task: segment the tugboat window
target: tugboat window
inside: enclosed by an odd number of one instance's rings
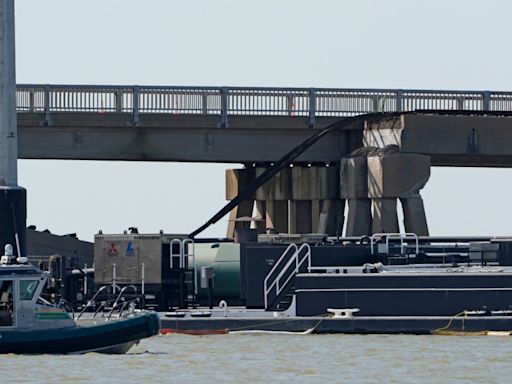
[[[0,326],[13,326],[13,315],[14,311],[12,291],[13,281],[8,281],[2,281],[0,285]]]
[[[38,280],[21,280],[19,284],[20,284],[20,300],[32,300],[33,297],[38,286],[39,282]]]

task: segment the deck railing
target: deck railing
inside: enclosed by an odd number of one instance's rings
[[[286,249],[274,265],[267,275],[264,281],[264,306],[267,310],[274,300],[287,288],[288,284],[295,275],[299,273],[303,264],[307,261],[307,271],[310,272],[311,262],[311,248],[306,242],[299,247],[295,244],[291,243]]]
[[[17,85],[17,111],[43,113],[47,118],[53,112],[126,113],[133,115],[134,124],[138,122],[140,114],[152,113],[218,115],[221,126],[228,127],[228,115],[294,116],[307,118],[312,127],[316,118],[325,116],[340,117],[376,112],[394,112],[420,110],[512,111],[512,92],[426,90],[370,89],[288,88],[214,87],[201,87],[117,86],[60,85]]]

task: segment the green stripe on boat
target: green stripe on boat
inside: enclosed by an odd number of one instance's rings
[[[69,317],[67,313],[62,313],[56,312],[58,313],[37,313],[37,319],[40,320],[52,320],[65,319],[69,319]]]

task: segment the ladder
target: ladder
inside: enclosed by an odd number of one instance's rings
[[[195,242],[191,239],[173,239],[170,243],[170,253],[171,285],[171,300],[178,307],[183,309],[195,306],[197,291],[197,274],[195,256]]]

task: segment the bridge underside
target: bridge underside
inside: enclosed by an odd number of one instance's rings
[[[270,163],[280,158],[283,154],[308,138],[316,131],[339,119],[329,118],[318,119],[316,129],[308,128],[306,119],[297,117],[231,116],[229,128],[218,127],[218,116],[153,114],[141,115],[139,123],[134,126],[130,114],[60,113],[52,113],[50,124],[43,124],[43,115],[34,113],[18,113],[19,139],[19,157],[27,159],[117,160],[134,161],[214,162],[223,163]],[[361,145],[363,127],[360,125],[348,130],[337,132],[325,139],[321,140],[297,160],[305,162],[325,162],[339,159],[340,153],[345,154]]]
[[[318,118],[314,128],[309,128],[305,117],[285,116],[231,116],[229,127],[218,127],[218,115],[209,116],[185,114],[176,115],[164,114],[141,114],[138,124],[134,125],[130,113],[84,113],[65,112],[52,114],[47,124],[41,113],[18,113],[19,141],[19,157],[27,159],[120,160],[131,161],[176,161],[180,162],[269,163],[277,160],[286,152],[337,119],[332,117]],[[321,140],[299,157],[298,162],[322,163],[336,161],[362,146],[380,147],[390,144],[398,144],[401,152],[429,155],[434,166],[512,167],[512,116],[439,114],[429,113],[405,113],[391,118],[384,117],[332,133]]]
[[[397,145],[402,153],[410,153],[421,154],[430,156],[432,166],[502,167],[512,167],[512,115],[506,113],[498,115],[477,114],[473,115],[451,113],[447,114],[433,113],[405,113],[399,116],[389,118],[385,117],[365,124],[364,135],[364,146],[382,147],[386,145]]]

